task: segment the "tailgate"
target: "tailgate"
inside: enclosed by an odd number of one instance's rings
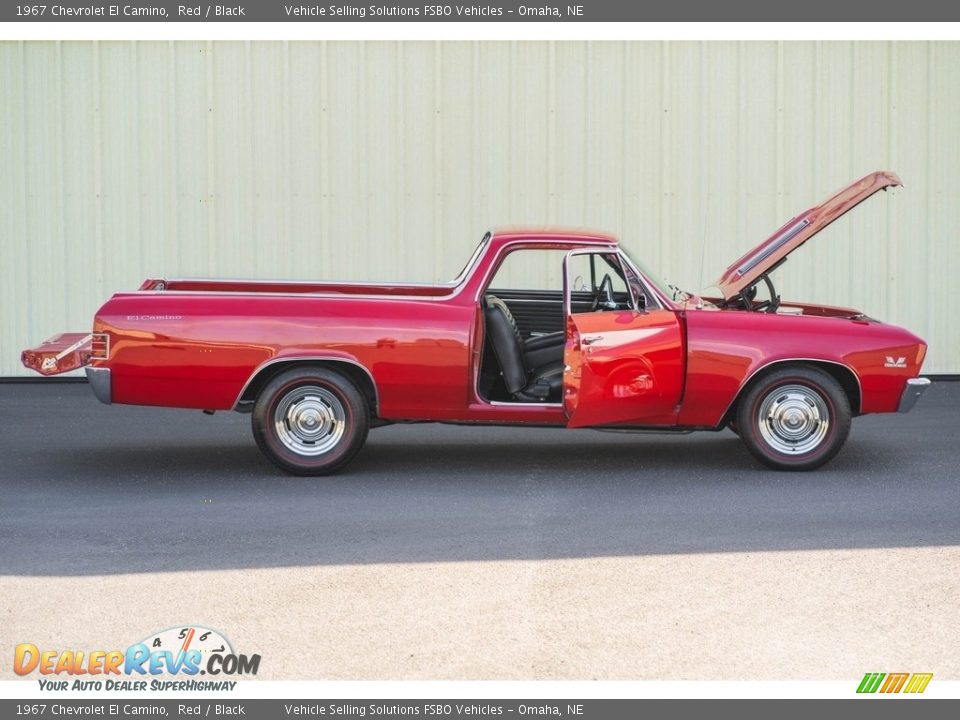
[[[102,333],[64,333],[48,339],[36,347],[22,351],[21,357],[22,365],[43,375],[55,375],[78,369],[89,364],[92,360],[107,359],[109,355],[109,336]]]

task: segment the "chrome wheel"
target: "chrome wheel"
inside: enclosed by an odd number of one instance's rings
[[[337,396],[327,389],[318,386],[308,385],[293,389],[280,400],[274,413],[274,425],[278,439],[289,450],[299,455],[308,456],[317,456],[328,452],[338,445],[345,433],[346,421],[346,412],[343,404]]]
[[[821,445],[829,430],[830,416],[827,403],[823,396],[814,389],[801,385],[786,385],[774,389],[766,395],[759,408],[757,420],[760,435],[768,446],[780,453],[787,455],[799,455],[811,452]]]

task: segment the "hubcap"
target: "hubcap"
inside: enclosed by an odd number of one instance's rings
[[[783,454],[796,455],[807,453],[817,448],[823,441],[829,429],[830,420],[828,406],[822,395],[811,388],[799,385],[787,385],[771,391],[764,399],[760,407],[757,418],[760,435],[771,448]]]
[[[340,442],[345,432],[346,414],[343,404],[333,393],[324,388],[316,386],[303,386],[290,391],[279,403],[274,414],[274,423],[278,438],[286,448],[299,455],[316,456],[329,452]]]

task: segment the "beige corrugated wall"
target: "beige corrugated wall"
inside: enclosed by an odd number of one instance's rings
[[[793,215],[849,181],[877,168],[897,170],[907,187],[875,198],[802,249],[776,276],[783,296],[855,306],[876,317],[905,325],[930,341],[927,371],[960,373],[959,290],[960,266],[960,43],[377,43],[0,42],[0,376],[23,374],[18,351],[62,330],[87,330],[94,310],[115,290],[135,288],[146,275],[441,280],[454,276],[487,227],[514,223],[589,226],[616,232],[633,253],[682,287],[705,288],[729,262]]]

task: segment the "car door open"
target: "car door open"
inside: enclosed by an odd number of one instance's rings
[[[617,251],[605,250],[575,250],[564,258],[564,304],[566,335],[563,401],[569,427],[619,425],[654,426],[675,424],[683,385],[683,344],[681,326],[675,310],[654,305],[642,307],[626,279],[625,271]],[[593,302],[587,312],[571,313],[571,295],[588,289],[593,293]],[[586,273],[576,274],[575,263],[589,267],[589,286],[585,280]],[[626,288],[618,292],[615,285]]]

